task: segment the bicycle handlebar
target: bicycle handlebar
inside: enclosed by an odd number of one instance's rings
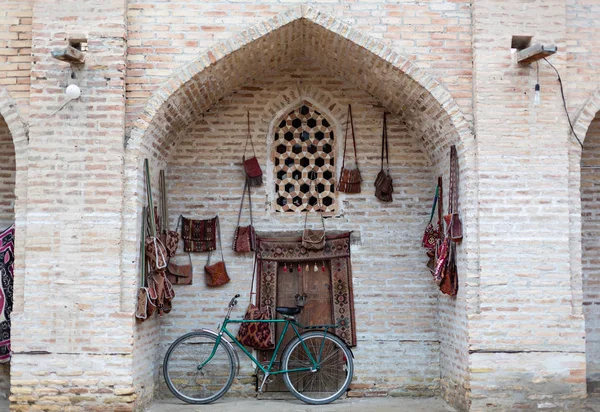
[[[231,300],[228,306],[229,308],[233,308],[237,303],[237,301],[236,299],[240,297],[240,294],[236,294]]]

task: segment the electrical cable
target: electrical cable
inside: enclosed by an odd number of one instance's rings
[[[560,86],[561,96],[563,101],[563,105],[568,121],[571,131],[579,144],[583,150],[583,145],[581,141],[577,135],[573,127],[567,107],[566,101],[564,93],[563,85],[561,77],[557,69],[544,57],[543,60],[545,60],[554,70],[556,72],[558,81]]]
[[[28,125],[30,127],[39,123],[44,120],[45,120],[53,116],[63,109],[66,105],[70,103],[74,99],[69,99],[64,103],[60,106],[60,107],[50,114],[42,118],[37,119],[37,121],[33,122]]]

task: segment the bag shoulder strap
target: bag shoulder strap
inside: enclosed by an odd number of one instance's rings
[[[438,179],[439,196],[438,197],[438,225],[442,227],[443,230],[444,221],[443,218],[443,180],[442,176],[439,176]]]
[[[349,125],[351,130],[351,135],[353,143],[355,161],[357,168],[358,166],[356,144],[354,128],[353,123],[353,119],[351,110],[351,106],[349,103],[348,107],[348,111],[346,127],[344,143],[344,149],[342,163],[342,169],[344,168],[347,148],[348,135],[348,131]]]
[[[216,223],[217,233],[220,251],[221,251],[221,255],[223,263],[224,263],[224,258],[221,237],[220,227],[219,218],[217,214],[215,218],[216,219]],[[207,261],[206,266],[210,265],[210,261],[212,253],[212,251],[209,251],[208,257]]]
[[[386,113],[384,110],[383,119],[382,141],[381,160],[381,170],[385,169],[384,168],[384,154],[386,155],[385,156],[387,172],[389,175],[389,154],[388,139],[387,128]]]
[[[435,213],[438,200],[439,192],[440,188],[439,183],[437,187],[436,185],[436,189],[432,207],[431,210],[429,224],[432,222],[433,217]]]
[[[322,205],[321,201],[320,192],[315,187],[317,194],[317,204],[320,216],[323,229],[323,231],[325,231],[325,227],[323,215],[322,210]],[[305,212],[304,230],[305,229],[306,229],[307,224],[307,220],[309,212],[307,209]],[[314,183],[314,180],[313,182],[310,183]]]
[[[248,192],[249,206],[250,221],[250,225],[253,225],[252,209],[251,196],[251,191],[250,186],[248,181],[248,177],[246,177],[242,196],[239,210],[237,223],[236,227],[239,227],[241,219],[241,215],[243,207],[246,191]]]
[[[256,157],[255,149],[253,143],[251,135],[250,126],[249,110],[248,112],[247,110],[247,133],[246,140],[244,148],[243,158],[245,161],[245,156],[248,143],[249,140],[251,145],[254,157]]]

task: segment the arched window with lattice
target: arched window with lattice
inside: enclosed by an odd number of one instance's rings
[[[335,181],[335,150],[333,126],[330,120],[317,110],[309,103],[304,101],[295,109],[284,116],[275,127],[273,148],[276,203],[275,210],[279,212],[318,211],[320,202],[322,212],[335,212],[336,206],[334,191],[336,186]]]

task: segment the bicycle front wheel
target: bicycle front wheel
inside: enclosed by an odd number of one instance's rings
[[[217,337],[207,332],[199,331],[189,333],[180,337],[169,347],[163,362],[163,374],[167,386],[176,397],[188,403],[195,404],[204,404],[213,402],[223,396],[230,387],[234,379],[235,371],[234,355],[229,347],[222,341],[216,346]],[[210,357],[214,350],[214,356]]]
[[[347,389],[351,382],[353,375],[353,365],[352,354],[343,341],[335,335],[317,331],[301,334],[301,340],[297,336],[288,344],[282,356],[282,369],[289,370],[300,368],[312,368],[312,364],[308,355],[307,350],[319,366],[314,371],[289,372],[283,374],[283,379],[289,391],[297,398],[309,404],[320,405],[332,402],[339,398]],[[302,340],[306,346],[306,350],[303,345]]]

